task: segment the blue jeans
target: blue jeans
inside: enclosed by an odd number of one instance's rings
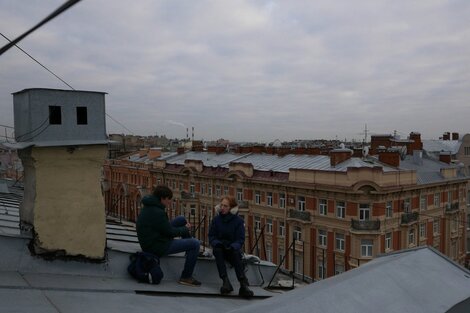
[[[191,278],[195,267],[200,247],[200,243],[197,239],[190,237],[186,237],[182,239],[172,239],[166,254],[167,255],[183,252],[186,252],[184,268],[181,275],[181,278]],[[186,219],[182,216],[178,216],[170,222],[173,227],[180,227],[186,225],[187,223]]]

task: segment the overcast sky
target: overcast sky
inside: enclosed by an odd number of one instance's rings
[[[237,141],[263,141],[324,138],[328,139],[361,138],[365,123],[372,133],[391,133],[395,130],[404,137],[412,131],[419,131],[425,139],[438,138],[445,131],[470,133],[470,1],[404,0],[287,1],[157,0],[83,0],[66,12],[25,38],[19,45],[76,89],[107,92],[106,109],[108,114],[123,124],[135,134],[145,135],[164,134],[172,138],[186,137],[186,127],[195,127],[195,139],[207,140],[221,138]],[[28,88],[69,88],[14,47],[0,57],[0,124],[13,126],[12,92]],[[11,39],[16,38],[61,5],[66,0],[0,0],[0,32]],[[108,133],[129,133],[122,127],[107,117]],[[8,42],[1,36],[0,47]]]

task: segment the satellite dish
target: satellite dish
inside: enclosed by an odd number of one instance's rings
[[[368,146],[364,146],[362,149],[362,155],[364,158],[368,156],[369,152],[369,148]]]
[[[340,144],[340,149],[345,149],[345,144],[343,143]]]

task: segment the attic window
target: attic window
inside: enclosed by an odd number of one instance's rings
[[[87,107],[78,107],[76,108],[77,118],[77,125],[86,125],[88,124],[87,119]]]
[[[59,106],[49,106],[49,123],[52,125],[61,125],[61,107]]]

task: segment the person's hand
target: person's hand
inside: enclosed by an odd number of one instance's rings
[[[190,229],[192,225],[188,222],[187,223],[185,226],[186,227],[189,229]]]

